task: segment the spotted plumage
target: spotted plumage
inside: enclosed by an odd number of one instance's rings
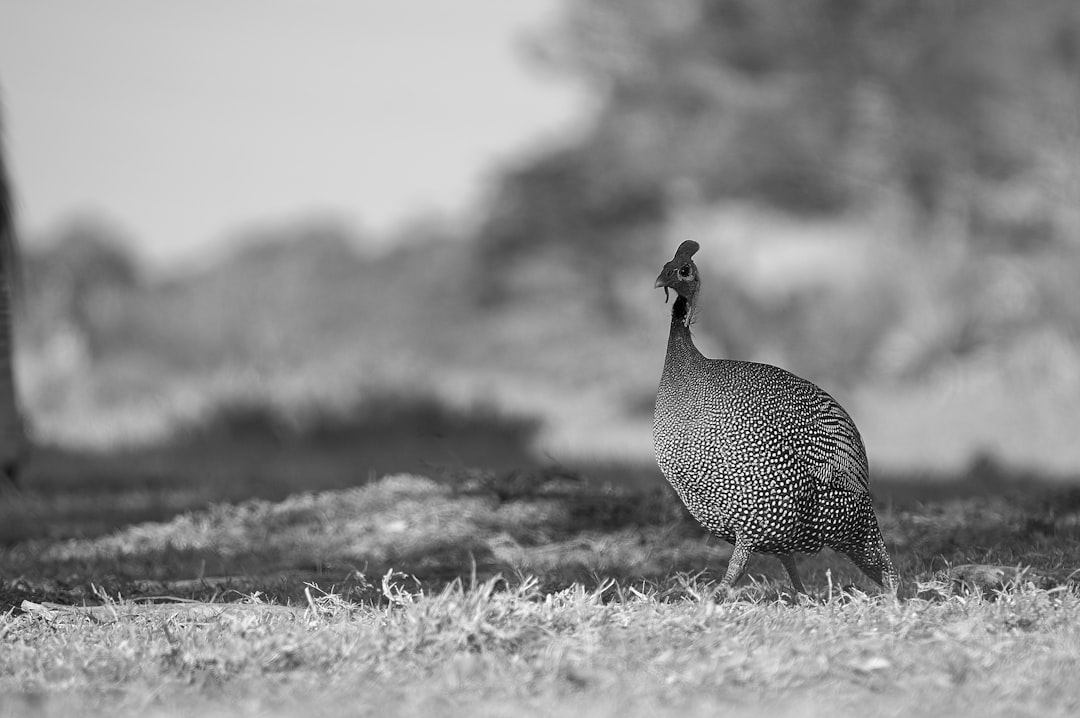
[[[895,591],[897,578],[883,541],[872,505],[867,457],[859,432],[845,410],[823,389],[778,367],[759,363],[705,358],[694,345],[690,330],[701,278],[692,258],[700,245],[686,240],[660,274],[655,286],[676,292],[665,362],[658,390],[654,416],[654,450],[659,467],[691,513],[706,529],[735,546],[723,583],[728,588],[741,577],[752,552],[778,555],[797,591],[803,591],[793,556],[795,552],[814,553],[827,546],[847,555],[869,578]]]

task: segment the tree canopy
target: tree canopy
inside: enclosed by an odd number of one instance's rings
[[[747,197],[796,212],[834,212],[881,202],[901,203],[923,220],[959,212],[993,231],[1041,215],[1051,236],[1080,229],[1067,207],[1076,205],[1080,189],[1075,171],[1080,155],[1080,5],[1069,0],[1028,3],[1015,0],[810,0],[794,3],[783,0],[573,0],[558,23],[536,37],[531,45],[539,63],[586,84],[602,98],[593,126],[581,139],[508,169],[502,177],[484,233],[487,246],[511,249],[554,242],[609,242],[622,228],[661,216],[673,197],[688,196],[703,201]]]

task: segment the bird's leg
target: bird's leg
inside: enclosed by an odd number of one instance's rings
[[[725,589],[730,590],[734,585],[744,574],[750,557],[750,552],[741,537],[737,537],[734,549],[725,574],[721,582],[721,589]]]
[[[787,572],[793,588],[796,593],[806,593],[798,573],[796,562],[793,554],[783,554],[778,556],[780,560]]]

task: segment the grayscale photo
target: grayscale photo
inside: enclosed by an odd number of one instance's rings
[[[0,0],[0,718],[391,716],[711,717],[1072,716],[1080,714],[1080,25],[1077,0],[488,0],[141,2],[134,0]]]

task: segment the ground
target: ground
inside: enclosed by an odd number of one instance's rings
[[[883,479],[876,488],[879,518],[904,584],[900,601],[883,596],[840,556],[828,552],[799,559],[811,596],[791,597],[778,561],[757,556],[737,593],[722,599],[714,592],[731,548],[699,530],[658,477],[614,485],[562,467],[462,472],[456,476],[391,475],[351,488],[291,493],[271,484],[283,497],[221,500],[225,487],[192,479],[187,488],[121,479],[95,492],[55,477],[21,493],[4,492],[4,520],[26,532],[0,548],[0,716],[190,715],[667,715],[898,715],[902,714],[1073,715],[1080,709],[1080,598],[1073,569],[1080,554],[1080,490],[999,474],[985,464],[957,481],[926,486]],[[962,565],[1004,567],[987,579]],[[95,474],[86,456],[75,462],[83,476]]]

